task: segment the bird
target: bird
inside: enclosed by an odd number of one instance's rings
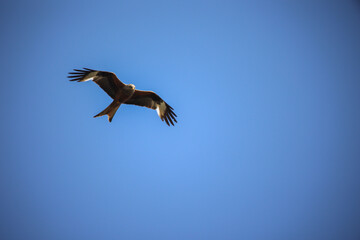
[[[168,105],[165,101],[154,92],[150,91],[144,91],[135,89],[135,84],[125,84],[112,72],[94,70],[87,68],[81,69],[73,69],[73,72],[69,72],[70,81],[83,82],[91,80],[101,87],[113,100],[111,104],[101,112],[94,116],[94,118],[106,115],[108,116],[108,120],[110,123],[121,104],[127,104],[145,107],[156,110],[158,115],[162,121],[165,121],[168,126],[173,125],[177,122],[176,118],[177,116],[174,112],[172,107]]]

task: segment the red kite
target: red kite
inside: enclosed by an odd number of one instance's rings
[[[177,120],[175,119],[176,115],[173,111],[173,108],[169,105],[155,93],[151,91],[146,91],[136,90],[134,84],[125,84],[118,79],[115,74],[111,72],[92,70],[93,69],[84,68],[84,70],[73,69],[76,72],[70,72],[68,77],[73,79],[69,80],[72,81],[83,82],[91,80],[100,86],[114,101],[105,109],[93,117],[97,117],[107,115],[110,123],[116,112],[121,104],[129,104],[136,105],[153,109],[156,109],[157,112],[162,121],[166,120],[165,121],[168,126],[173,125]]]

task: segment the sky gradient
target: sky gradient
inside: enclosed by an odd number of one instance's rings
[[[126,240],[145,239],[168,240],[200,239],[213,240],[261,240],[315,240],[360,239],[360,18],[360,1],[259,1],[134,1],[1,1],[0,6],[1,129],[0,192],[0,238],[6,240],[121,239]],[[69,82],[66,76],[71,69],[83,67],[114,72],[124,83],[133,83],[137,89],[154,91],[172,106],[179,119],[176,127],[168,127],[153,110],[133,106],[121,105],[111,124],[106,117],[92,118],[112,101],[94,82],[79,83]]]

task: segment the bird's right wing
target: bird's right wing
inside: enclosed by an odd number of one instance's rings
[[[120,81],[116,76],[115,74],[111,72],[93,70],[91,69],[85,68],[82,70],[74,69],[75,72],[69,72],[69,74],[68,78],[73,78],[69,81],[85,82],[86,81],[92,80],[102,88],[110,97],[114,99],[116,94],[118,90],[124,86],[125,84]]]

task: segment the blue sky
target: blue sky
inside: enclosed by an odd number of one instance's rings
[[[0,3],[1,99],[0,222],[0,239],[55,239],[208,239],[278,239],[360,239],[360,108],[360,44],[360,5],[358,1],[196,1],[4,1]],[[68,71],[83,67],[112,71],[125,83],[133,83],[138,89],[155,91],[175,109],[179,123],[174,127],[169,127],[159,119],[155,111],[139,107],[122,105],[110,125],[105,117],[92,118],[112,101],[94,82],[74,83],[66,79]]]

